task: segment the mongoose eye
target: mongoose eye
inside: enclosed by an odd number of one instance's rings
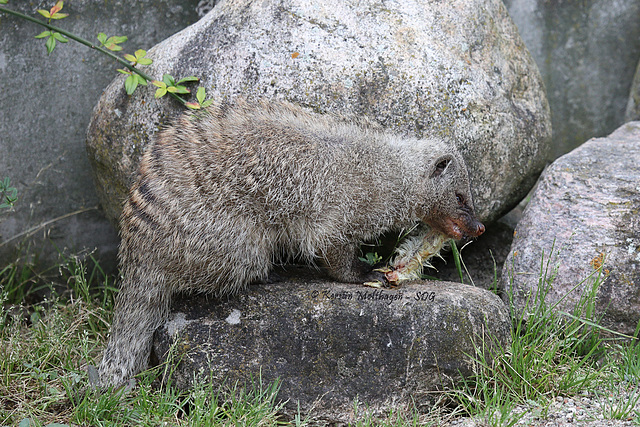
[[[464,203],[465,201],[463,196],[459,194],[456,194],[456,199],[459,206],[464,206]]]

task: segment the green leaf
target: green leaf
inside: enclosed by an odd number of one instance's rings
[[[68,16],[68,14],[64,13],[53,13],[55,14],[51,15],[51,19],[57,20],[62,19]]]
[[[154,80],[153,79],[152,84],[160,88],[166,89],[167,85],[164,82],[156,80]]]
[[[135,56],[130,54],[126,54],[125,53],[124,58],[132,63],[132,65],[142,64],[143,65],[147,65],[152,63],[152,60],[145,58],[146,52],[145,50],[140,49],[134,52]]]
[[[17,189],[10,186],[10,180],[7,176],[2,183],[0,181],[0,209],[10,208],[14,205],[17,200]]]
[[[199,80],[199,78],[194,76],[188,76],[178,81],[177,84],[179,84],[189,82],[198,82]]]
[[[132,74],[131,71],[124,69],[117,69],[117,71],[123,74],[130,75]]]
[[[132,95],[138,85],[138,80],[135,75],[131,75],[126,79],[125,84],[125,89],[128,95]]]
[[[137,74],[135,74],[135,76],[137,79],[139,84],[144,85],[142,86],[147,86],[147,80],[143,77]]]
[[[464,277],[462,268],[460,255],[456,245],[455,240],[451,239],[450,242],[451,250],[453,254],[454,259],[454,263],[458,272],[460,280],[460,283],[464,283]]]
[[[115,52],[116,51],[121,51],[122,49],[123,48],[119,46],[116,44],[110,43],[106,45],[105,44],[105,48],[107,48],[107,49]]]
[[[39,39],[51,36],[51,31],[45,31],[41,33],[38,35],[34,37],[37,39]]]
[[[37,324],[41,318],[40,313],[36,311],[30,314],[30,320],[32,324]]]
[[[204,87],[199,87],[196,94],[196,97],[200,104],[201,108],[206,108],[212,104],[214,102],[211,100],[205,100],[206,98],[206,91]]]
[[[0,0],[0,4],[7,4],[8,2],[8,0]]]
[[[199,110],[201,107],[199,103],[195,102],[188,102],[184,104],[186,105],[185,106],[190,109],[195,110]]]
[[[46,18],[49,19],[51,18],[51,14],[48,11],[40,9],[36,11]]]
[[[382,257],[376,252],[369,252],[365,254],[365,257],[359,257],[360,260],[372,266],[378,263],[382,260]]]
[[[51,35],[56,38],[56,40],[62,43],[67,43],[68,41],[68,39],[64,37],[61,33],[55,32]]]
[[[55,37],[51,36],[47,39],[46,46],[48,54],[51,54],[55,48],[56,42]]]
[[[206,91],[204,87],[199,87],[197,90],[196,95],[196,99],[201,103],[203,103],[206,97]]]
[[[59,0],[49,11],[51,15],[53,15],[60,11],[63,7],[64,2],[61,0]]]
[[[167,90],[172,93],[183,94],[191,93],[190,92],[186,87],[182,86],[170,86],[167,89]]]
[[[164,96],[165,94],[166,96],[167,91],[166,87],[161,87],[157,89],[154,96],[156,97],[154,98],[159,98]]]
[[[129,39],[125,36],[112,36],[108,38],[103,32],[98,35],[98,39],[105,48],[112,51],[121,51],[123,48],[117,45],[126,41]]]
[[[167,86],[174,86],[175,84],[175,80],[172,76],[168,74],[164,74],[162,80]]]

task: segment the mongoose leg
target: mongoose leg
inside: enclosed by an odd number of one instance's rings
[[[334,279],[340,282],[349,283],[362,283],[379,281],[384,284],[388,283],[384,274],[380,272],[374,271],[372,266],[358,259],[358,255],[360,250],[358,245],[334,243],[329,251],[324,255],[323,260],[329,275]]]

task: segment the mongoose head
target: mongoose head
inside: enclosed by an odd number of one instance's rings
[[[429,156],[422,170],[421,188],[424,193],[420,195],[423,202],[419,203],[416,213],[421,220],[435,229],[452,238],[458,240],[464,237],[477,237],[485,231],[485,227],[475,216],[466,166],[460,154],[451,147],[447,147],[444,153],[439,150],[441,155],[433,157]]]

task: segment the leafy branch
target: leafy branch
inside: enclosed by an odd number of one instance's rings
[[[124,68],[118,69],[118,71],[129,76],[125,81],[125,89],[128,95],[132,94],[139,85],[146,86],[148,81],[159,87],[155,95],[156,99],[168,94],[189,109],[199,109],[208,106],[212,101],[205,101],[205,88],[199,87],[196,97],[197,102],[188,102],[180,96],[191,92],[182,83],[199,81],[198,77],[190,76],[176,82],[172,76],[165,74],[161,82],[148,75],[135,66],[140,65],[150,65],[152,60],[146,57],[146,51],[141,49],[135,51],[133,55],[127,54],[121,57],[112,52],[123,50],[119,44],[127,41],[127,36],[114,36],[108,37],[103,33],[99,33],[97,37],[99,44],[94,43],[56,26],[51,25],[51,21],[66,18],[68,14],[59,12],[63,9],[64,2],[60,0],[48,11],[40,9],[36,11],[48,21],[41,20],[7,8],[0,6],[0,11],[44,27],[48,29],[34,37],[40,39],[47,38],[45,46],[49,55],[54,51],[57,42],[66,43],[70,39],[97,51],[114,60]],[[0,5],[7,4],[9,0],[0,0]]]

